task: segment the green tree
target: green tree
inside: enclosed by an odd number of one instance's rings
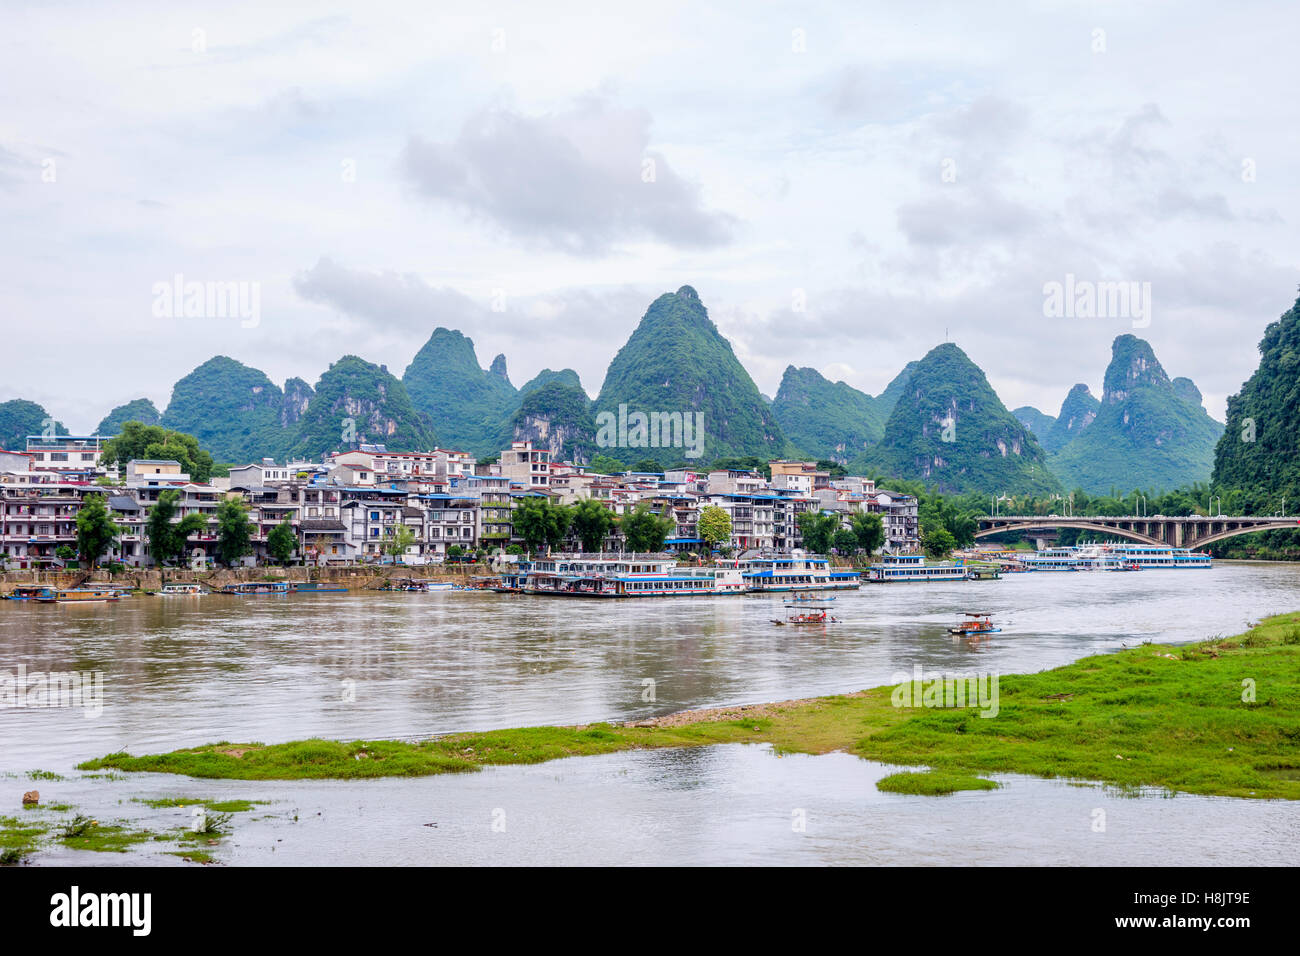
[[[252,552],[251,541],[253,530],[247,507],[242,499],[237,497],[228,497],[222,501],[218,507],[216,515],[217,521],[216,550],[221,561],[228,566],[233,566],[239,559]]]
[[[383,552],[393,558],[395,563],[401,563],[401,558],[406,552],[409,547],[415,543],[415,532],[405,524],[398,524],[386,534],[383,543]]]
[[[927,556],[936,559],[945,558],[957,545],[954,536],[945,528],[936,527],[922,532],[922,546]]]
[[[730,516],[725,510],[717,506],[711,505],[701,509],[697,525],[700,536],[712,550],[722,545],[729,545],[732,533],[732,524]]]
[[[74,560],[77,556],[77,550],[67,545],[61,545],[56,550],[55,555],[64,562]]]
[[[632,512],[625,515],[618,524],[626,540],[628,549],[634,552],[660,552],[668,535],[676,525],[672,519],[653,513],[644,502]]]
[[[184,516],[179,522],[175,521],[179,492],[172,490],[165,490],[160,493],[157,501],[150,510],[145,525],[145,534],[150,554],[156,563],[160,565],[173,561],[181,555],[190,536],[206,528],[206,519],[201,513],[195,512]]]
[[[634,464],[633,471],[637,472],[654,473],[662,471],[662,469],[654,459],[642,459]]]
[[[884,544],[886,536],[882,518],[878,513],[854,513],[850,519],[850,524],[857,541],[857,545],[869,556],[876,551]]]
[[[123,529],[114,523],[107,509],[104,497],[99,494],[92,494],[85,498],[76,518],[77,538],[77,551],[83,561],[93,570],[102,556],[118,542]]]
[[[614,517],[608,508],[595,499],[584,499],[573,508],[571,524],[573,531],[581,542],[584,551],[600,551],[614,524]]]
[[[856,552],[859,547],[857,536],[852,530],[841,528],[834,532],[833,539],[833,545],[836,551],[842,555],[850,555]]]
[[[805,549],[814,553],[826,553],[831,548],[834,534],[840,527],[840,517],[836,514],[827,514],[811,511],[798,515],[796,520],[801,532]]]
[[[214,466],[212,456],[200,448],[198,439],[193,436],[157,425],[145,425],[135,420],[123,424],[120,434],[103,445],[100,461],[101,465],[124,464],[134,459],[149,460],[176,460],[195,482],[203,483],[210,479]]]
[[[289,521],[284,520],[271,530],[268,536],[267,549],[270,556],[281,564],[287,564],[291,559],[293,554],[297,549],[297,537]]]
[[[516,531],[523,539],[529,551],[537,551],[544,545],[554,548],[562,543],[569,528],[572,514],[569,508],[556,505],[544,497],[528,497],[512,512],[512,520]]]
[[[603,454],[597,454],[591,459],[590,468],[595,472],[602,474],[609,474],[623,472],[628,470],[626,465],[620,460]]]

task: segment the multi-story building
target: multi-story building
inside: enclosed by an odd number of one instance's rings
[[[62,473],[76,473],[92,474],[97,471],[104,444],[110,439],[99,435],[83,436],[72,436],[68,435],[48,436],[41,435],[26,437],[26,450],[32,457],[32,469],[40,471],[52,471]]]
[[[530,489],[548,490],[550,485],[551,453],[548,449],[534,448],[532,441],[513,442],[510,448],[502,451],[500,455],[500,474],[515,481]]]

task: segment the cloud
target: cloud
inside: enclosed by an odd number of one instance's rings
[[[1041,216],[1026,206],[992,192],[985,192],[973,197],[949,196],[903,204],[897,208],[897,225],[909,242],[916,245],[943,246],[999,240],[1016,239],[1029,233],[1036,228]]]
[[[367,272],[341,266],[325,256],[311,268],[293,277],[293,288],[306,301],[329,306],[351,317],[390,328],[395,326],[417,332],[430,330],[439,325],[454,328],[477,325],[487,316],[487,310],[459,291],[431,286],[418,276],[387,271]]]
[[[491,222],[519,240],[589,256],[607,253],[619,242],[649,238],[675,246],[693,248],[718,246],[729,242],[736,221],[729,214],[704,208],[700,189],[672,170],[663,154],[649,149],[650,115],[644,110],[619,110],[600,99],[587,98],[569,112],[530,117],[508,110],[484,110],[469,118],[454,142],[438,143],[412,136],[403,152],[402,167],[411,184],[425,197],[451,203],[470,215]]]

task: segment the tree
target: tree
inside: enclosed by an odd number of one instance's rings
[[[117,543],[123,529],[113,522],[102,495],[94,494],[86,497],[76,518],[77,538],[77,549],[81,558],[93,570],[102,556]]]
[[[946,528],[933,527],[922,532],[922,546],[927,556],[937,559],[945,557],[957,546],[956,539]]]
[[[840,528],[840,517],[836,514],[826,514],[811,511],[798,515],[796,521],[801,532],[805,549],[815,553],[827,553],[831,547],[834,533]]]
[[[850,555],[856,552],[859,547],[857,537],[853,531],[844,528],[840,528],[834,532],[833,539],[833,545],[836,551],[842,555]]]
[[[675,526],[675,522],[652,512],[644,502],[632,512],[625,515],[619,523],[626,540],[628,549],[634,552],[657,552],[662,550],[666,538]]]
[[[871,513],[854,513],[850,519],[850,524],[857,541],[857,545],[869,556],[883,545],[886,537],[882,518],[879,514]]]
[[[415,532],[405,524],[399,524],[387,533],[383,542],[383,552],[393,558],[395,563],[401,563],[400,558],[415,541]]]
[[[206,518],[200,513],[194,512],[175,522],[179,492],[172,490],[165,490],[160,493],[157,501],[150,510],[145,525],[145,531],[149,552],[156,563],[160,565],[173,561],[181,555],[189,537],[206,527]]]
[[[221,502],[217,510],[217,538],[216,545],[217,553],[221,561],[228,566],[233,566],[237,560],[252,552],[251,541],[253,527],[249,519],[247,507],[240,497],[228,497]]]
[[[658,473],[663,470],[658,463],[653,459],[641,459],[634,466],[632,471],[647,473]]]
[[[515,530],[524,540],[529,551],[535,551],[546,545],[553,548],[562,543],[570,525],[572,514],[569,508],[555,505],[546,497],[528,497],[513,512],[512,519]]]
[[[55,551],[56,557],[66,562],[73,560],[77,557],[77,550],[67,545],[61,545]]]
[[[614,524],[614,517],[608,508],[595,499],[583,499],[572,510],[571,527],[581,542],[584,551],[599,551],[603,549],[603,544]]]
[[[281,564],[287,564],[296,550],[298,544],[297,537],[289,521],[284,520],[271,530],[268,536],[267,549],[270,556]]]
[[[591,459],[590,468],[595,472],[602,474],[609,474],[627,471],[627,467],[622,461],[603,454],[597,454]]]
[[[730,516],[725,510],[717,506],[710,505],[701,510],[697,524],[699,533],[711,550],[717,548],[721,545],[729,545],[732,533],[732,524]]]
[[[203,483],[210,479],[214,466],[211,455],[200,448],[198,439],[193,436],[157,425],[145,425],[137,421],[125,422],[117,436],[104,444],[100,459],[100,465],[124,464],[134,459],[153,460],[176,460],[195,482]]]

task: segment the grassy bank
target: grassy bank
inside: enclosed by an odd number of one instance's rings
[[[1181,647],[1149,645],[1085,659],[1039,674],[1001,677],[997,716],[984,718],[976,708],[897,707],[891,687],[799,701],[690,712],[628,725],[600,724],[577,727],[541,727],[453,735],[422,742],[309,740],[275,745],[220,743],[153,756],[110,755],[81,765],[81,769],[165,772],[206,778],[267,779],[367,778],[472,771],[486,765],[530,763],[633,749],[765,742],[783,751],[818,754],[837,750],[892,764],[929,766],[935,775],[925,781],[901,775],[884,788],[910,793],[939,793],[984,786],[972,774],[1002,772],[1098,781],[1123,787],[1155,786],[1201,794],[1300,799],[1300,613],[1272,617],[1243,635]]]

